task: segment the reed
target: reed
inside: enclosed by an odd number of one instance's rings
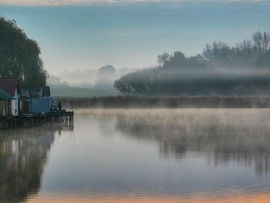
[[[135,97],[113,96],[109,96],[107,97],[78,98],[56,98],[57,102],[60,101],[65,108],[75,109],[78,108],[270,108],[270,96],[198,96],[164,97]]]

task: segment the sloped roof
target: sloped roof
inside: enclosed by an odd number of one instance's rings
[[[18,84],[18,79],[16,78],[0,78],[0,89],[1,89],[11,96],[13,97],[15,93],[15,90]]]
[[[40,88],[38,87],[30,87],[32,88],[28,88],[28,89],[30,93],[33,98],[39,98],[40,94]]]
[[[11,100],[12,98],[10,95],[1,89],[0,90],[0,99],[3,100]]]

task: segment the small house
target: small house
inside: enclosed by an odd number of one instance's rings
[[[24,113],[46,113],[50,112],[53,100],[53,99],[50,95],[50,87],[46,86],[44,87],[31,87],[25,88],[21,90],[22,98],[22,108],[21,112]]]
[[[19,103],[20,93],[19,82],[17,78],[0,78],[0,89],[6,93],[10,96],[12,97],[11,102],[11,115],[15,116],[19,114]],[[8,108],[10,107],[7,107],[8,111],[9,110]]]
[[[0,116],[10,116],[11,114],[11,102],[12,98],[11,96],[1,89],[0,90]]]

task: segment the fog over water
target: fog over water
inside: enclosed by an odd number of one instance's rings
[[[128,137],[139,140],[149,140],[159,142],[159,151],[162,157],[181,159],[190,151],[194,152],[203,153],[216,165],[232,161],[235,161],[250,165],[252,160],[256,162],[255,169],[257,173],[261,175],[269,172],[269,167],[265,165],[268,159],[268,152],[270,152],[270,147],[268,144],[270,137],[268,131],[270,128],[269,120],[270,116],[268,111],[264,109],[229,109],[225,110],[221,109],[185,109],[169,110],[165,109],[149,110],[100,110],[91,110],[90,113],[106,116],[116,116],[117,120],[115,128]],[[262,160],[266,161],[264,164]]]
[[[1,131],[0,138],[0,190],[0,201],[5,203],[16,202],[36,203],[41,202],[103,202],[107,203],[118,202],[163,202],[167,203],[178,202],[236,202],[266,202],[270,200],[269,164],[270,160],[270,140],[269,129],[270,111],[266,109],[75,109],[74,125],[67,125],[63,123],[25,129],[17,129],[15,134],[8,131]]]

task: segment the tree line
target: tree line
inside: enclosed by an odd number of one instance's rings
[[[39,46],[36,41],[28,38],[24,31],[18,28],[15,20],[7,20],[0,16],[0,77],[5,77],[18,78],[21,86],[45,86],[48,74],[44,68],[43,63],[40,57],[41,52]]]
[[[181,51],[177,51],[172,54],[164,53],[158,56],[158,66],[153,68],[148,68],[127,74],[114,82],[114,86],[122,95],[137,96],[165,96],[188,95],[248,95],[269,94],[270,86],[270,35],[266,32],[257,31],[252,36],[251,40],[246,39],[230,48],[226,43],[214,41],[212,44],[207,44],[201,53],[187,58]]]

